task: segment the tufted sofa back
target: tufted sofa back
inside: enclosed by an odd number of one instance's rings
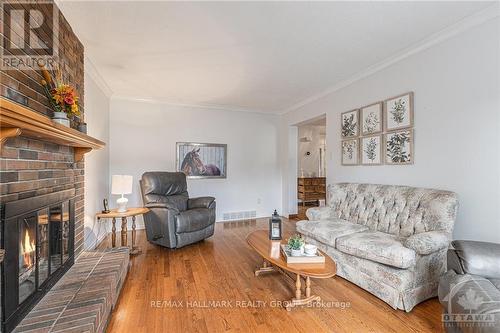
[[[414,234],[433,230],[445,231],[451,235],[456,217],[458,206],[457,196],[454,192],[405,186],[346,183],[328,185],[328,204],[333,210],[334,216],[359,224],[365,225],[371,229],[403,237],[407,237]]]

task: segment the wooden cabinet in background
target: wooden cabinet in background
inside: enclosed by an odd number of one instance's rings
[[[298,200],[299,198],[302,202],[303,207],[307,201],[311,201],[326,200],[326,177],[311,177],[309,178],[298,178]]]

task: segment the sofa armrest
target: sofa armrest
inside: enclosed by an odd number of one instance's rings
[[[478,275],[483,277],[496,279],[500,278],[500,244],[484,242],[456,240],[452,242],[453,249],[450,249],[448,256],[448,262],[451,262],[453,266],[449,268],[454,269],[457,273],[462,274],[466,273],[469,274]]]
[[[333,210],[331,207],[325,206],[323,207],[314,207],[307,209],[306,214],[308,220],[323,220],[327,219],[334,218],[333,214]]]
[[[416,252],[421,255],[427,255],[447,248],[449,244],[449,238],[447,233],[442,231],[429,231],[412,235],[405,240],[404,245],[406,247],[412,249]]]
[[[215,202],[215,198],[207,196],[205,197],[192,198],[188,199],[188,209],[201,208],[210,208],[211,204]]]

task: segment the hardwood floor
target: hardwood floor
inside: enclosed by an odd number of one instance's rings
[[[295,286],[278,273],[265,274],[255,277],[253,272],[261,263],[261,258],[247,245],[245,238],[250,231],[267,228],[267,219],[248,221],[217,223],[214,237],[182,249],[172,250],[152,245],[147,242],[144,231],[138,231],[138,242],[144,253],[131,259],[131,268],[108,327],[108,333],[141,332],[184,332],[388,332],[441,332],[441,309],[437,299],[431,299],[419,305],[410,313],[394,310],[385,303],[353,284],[339,277],[321,280],[312,280],[312,287],[328,307],[294,309],[290,313],[276,303],[292,297]],[[285,231],[295,231],[295,221],[284,220]],[[209,301],[214,302],[214,307],[210,307]],[[108,238],[101,247],[107,246]],[[338,307],[332,306],[339,302]]]

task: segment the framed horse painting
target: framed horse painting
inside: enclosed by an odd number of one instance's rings
[[[188,178],[226,178],[227,172],[226,163],[227,165],[227,144],[196,143],[190,142],[177,142],[177,154],[176,165],[177,171],[184,172]]]

